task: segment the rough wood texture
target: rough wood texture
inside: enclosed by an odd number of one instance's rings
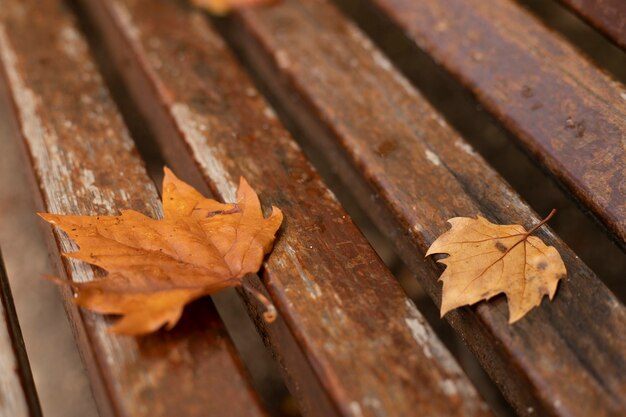
[[[623,0],[559,0],[566,5],[588,22],[602,32],[622,48],[626,50],[626,2]]]
[[[237,13],[228,23],[229,35],[241,49],[248,63],[265,82],[294,123],[298,123],[311,144],[319,147],[380,226],[397,245],[401,255],[413,269],[432,298],[439,304],[441,288],[436,279],[441,271],[432,260],[423,260],[424,252],[437,236],[450,228],[445,222],[450,217],[483,215],[496,223],[532,226],[540,219],[498,175],[446,123],[361,33],[325,1],[287,0],[273,7]],[[569,272],[552,303],[545,302],[513,326],[507,325],[507,306],[503,298],[454,311],[447,316],[521,415],[562,416],[619,416],[626,410],[626,340],[623,330],[626,325],[626,310],[599,280],[548,227],[537,234],[561,253]]]
[[[221,40],[213,31],[202,13],[175,2],[148,0],[115,0],[108,2],[85,0],[84,4],[102,32],[107,46],[140,110],[152,125],[169,161],[183,176],[197,185],[208,184],[214,194],[228,201],[233,201],[238,176],[244,175],[267,206],[274,204],[284,211],[285,221],[273,251],[264,266],[264,283],[279,312],[279,322],[261,328],[283,368],[287,381],[304,414],[310,416],[389,416],[410,415],[467,416],[490,415],[454,360],[432,332],[419,313],[304,157],[300,150],[236,63]]]
[[[92,215],[117,214],[121,208],[131,208],[152,216],[160,216],[161,210],[156,190],[149,179],[118,113],[87,51],[87,46],[62,2],[54,0],[1,0],[0,5],[0,65],[12,97],[17,125],[16,139],[21,135],[33,168],[44,210],[55,213]],[[107,333],[108,319],[79,309],[71,302],[71,294],[64,290],[67,306],[93,386],[102,416],[264,416],[224,328],[209,299],[193,304],[174,331],[158,333],[144,338],[116,337]],[[99,272],[83,263],[55,257],[60,273],[78,282],[93,279]],[[66,236],[56,231],[50,240],[54,251],[72,252],[75,248]]]
[[[0,251],[0,417],[35,417],[42,416],[25,348],[12,298],[8,280]]]
[[[626,132],[626,88],[593,65],[565,40],[545,27],[540,21],[512,0],[483,1],[479,0],[369,0],[365,3],[374,7],[402,30],[410,40],[472,91],[481,103],[515,135],[532,155],[554,175],[613,232],[622,246],[626,244]]]

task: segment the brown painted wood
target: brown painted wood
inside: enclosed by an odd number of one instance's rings
[[[169,163],[189,180],[228,201],[233,201],[238,177],[243,174],[259,193],[265,205],[275,204],[284,211],[285,220],[274,249],[264,266],[263,281],[279,312],[279,322],[268,325],[262,323],[257,312],[251,312],[282,366],[289,387],[299,402],[302,413],[309,416],[398,416],[402,415],[479,416],[490,414],[451,356],[432,332],[412,303],[307,161],[295,143],[240,68],[202,13],[177,2],[146,0],[115,0],[107,2],[85,0],[84,4],[102,33],[112,60],[116,62],[127,87],[145,118],[149,121]]]
[[[132,208],[151,216],[160,216],[161,209],[157,193],[88,52],[87,45],[63,2],[54,0],[3,0],[0,9],[0,61],[15,110],[16,140],[22,139],[34,172],[42,209],[54,213],[91,215],[117,214],[120,209]],[[140,338],[118,337],[107,333],[109,318],[78,309],[71,301],[72,296],[66,288],[64,292],[68,310],[93,387],[102,416],[265,416],[264,412],[247,379],[246,373],[214,308],[208,299],[195,303],[187,309],[180,324],[172,332],[163,332]],[[72,251],[76,248],[65,235],[55,230],[49,241],[60,273],[75,281],[91,280],[100,273],[93,268],[78,261],[59,260],[58,251]]]
[[[369,0],[364,3],[371,6],[402,30],[413,44],[427,53],[441,66],[472,91],[480,102],[508,129],[518,138],[523,146],[605,224],[622,246],[626,245],[626,147],[626,87],[600,70],[564,39],[546,27],[535,17],[512,0],[485,1],[481,0]]]
[[[622,48],[626,50],[626,3],[622,0],[559,0],[604,34]]]
[[[445,221],[451,217],[483,215],[497,223],[533,226],[540,219],[520,198],[403,78],[362,33],[344,18],[326,1],[286,0],[273,7],[239,12],[227,24],[229,36],[240,48],[248,64],[282,104],[281,108],[308,140],[308,146],[317,146],[361,200],[376,222],[396,244],[405,262],[412,268],[431,297],[439,304],[441,293],[437,278],[441,271],[430,259],[424,261],[423,254],[434,239],[449,228]],[[626,325],[626,309],[600,281],[548,227],[537,234],[560,251],[569,272],[552,303],[545,302],[513,326],[508,325],[506,301],[502,298],[451,312],[446,318],[463,337],[521,416],[619,416],[626,410],[626,340],[623,330]]]
[[[2,254],[0,251],[0,417],[36,417],[41,416],[41,411],[21,332],[12,297],[9,283],[2,258]]]

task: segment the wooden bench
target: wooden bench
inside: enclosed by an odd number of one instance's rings
[[[128,105],[142,117],[169,167],[206,194],[232,202],[238,176],[244,175],[267,203],[281,207],[286,215],[280,236],[253,285],[270,296],[279,311],[279,320],[269,325],[262,321],[262,307],[241,292],[248,312],[279,365],[285,381],[304,416],[485,416],[493,414],[467,377],[299,148],[318,151],[335,169],[436,303],[440,302],[439,265],[422,257],[429,244],[446,229],[447,218],[481,214],[497,222],[533,225],[540,218],[449,125],[352,22],[327,1],[286,0],[273,7],[243,11],[216,22],[182,2],[162,0],[79,0],[80,20],[92,33],[109,71],[122,85],[121,107]],[[13,107],[14,138],[23,143],[43,211],[90,215],[113,214],[128,207],[158,218],[162,214],[157,192],[81,30],[75,12],[61,0],[3,0],[0,12],[0,67]],[[544,303],[514,326],[507,325],[506,301],[501,298],[449,313],[445,319],[458,332],[519,415],[560,416],[619,416],[626,410],[626,308],[560,238],[546,227],[538,235],[561,252],[569,272],[553,303]],[[140,338],[118,337],[106,333],[110,319],[75,307],[70,291],[62,291],[101,416],[267,416],[225,327],[209,298],[192,304],[174,330]],[[592,66],[561,39],[537,26],[537,35],[551,42],[549,52],[565,57],[591,84],[563,86],[568,75],[551,61],[536,64],[571,107],[588,106],[590,120],[583,124],[573,115],[574,131],[551,117],[532,119],[519,90],[509,97],[494,93],[489,83],[505,74],[523,90],[525,74],[495,65],[479,84],[462,56],[452,68],[498,117],[510,121],[515,134],[607,225],[617,239],[624,239],[624,192],[619,190],[620,166],[545,141],[592,138],[618,162],[625,154],[613,138],[626,132],[624,100],[607,88],[618,84]],[[83,263],[59,258],[74,247],[63,233],[47,228],[58,273],[77,282],[96,278],[101,272]],[[368,1],[430,35],[416,7],[437,2]],[[585,169],[598,168],[618,179],[607,200],[605,190],[585,176]],[[503,22],[538,24],[508,1],[499,0]],[[232,53],[232,45],[281,110],[280,120]],[[450,24],[451,37],[435,43],[445,49],[465,45],[460,30]],[[498,26],[499,20],[469,19],[479,31]],[[517,44],[511,53],[524,63],[528,52]],[[281,122],[300,132],[298,145]],[[549,96],[541,99],[546,109],[559,104]],[[445,65],[438,48],[427,50]],[[461,16],[484,12],[478,5]],[[589,90],[598,93],[590,99],[582,95]],[[478,36],[484,43],[494,38]]]

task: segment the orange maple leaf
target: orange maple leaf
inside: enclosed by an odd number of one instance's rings
[[[115,333],[137,335],[154,331],[165,325],[169,330],[177,323],[186,304],[196,299],[226,288],[243,285],[244,275],[258,271],[265,255],[271,251],[276,233],[282,223],[283,213],[274,206],[269,218],[264,218],[258,196],[242,176],[237,193],[237,203],[225,204],[203,197],[197,190],[175,177],[166,167],[163,183],[163,219],[155,220],[133,210],[125,210],[118,216],[78,216],[41,213],[42,218],[63,230],[78,244],[81,250],[63,255],[96,265],[109,272],[105,278],[83,283],[70,283],[77,293],[75,303],[98,312],[123,316],[109,330]],[[248,288],[268,306],[269,302],[261,295]]]
[[[191,0],[195,6],[205,9],[210,13],[218,16],[222,16],[227,14],[233,10],[247,7],[267,5],[277,2],[279,0]]]
[[[446,258],[437,261],[447,266],[440,278],[443,283],[441,311],[442,316],[451,310],[464,305],[470,305],[482,300],[486,300],[500,293],[506,293],[509,305],[509,324],[517,321],[541,302],[544,295],[548,295],[550,299],[554,297],[559,280],[566,276],[566,268],[557,250],[531,235],[554,215],[554,209],[548,217],[528,232],[521,225],[496,225],[479,216],[475,218],[459,217],[448,220],[452,228],[435,240],[427,252],[426,256],[441,253],[450,254]]]

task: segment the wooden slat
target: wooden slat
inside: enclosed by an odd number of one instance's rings
[[[548,29],[535,17],[512,0],[423,0],[368,0],[364,3],[372,6],[405,33],[408,39],[431,56],[439,64],[473,92],[479,101],[507,128],[516,136],[531,154],[555,176],[614,233],[623,248],[626,243],[626,145],[626,88],[596,67],[568,42]]]
[[[41,416],[41,411],[18,321],[7,276],[2,258],[2,254],[0,251],[0,417],[34,417]]]
[[[1,0],[0,5],[0,63],[14,104],[17,140],[21,135],[31,162],[43,210],[55,213],[92,215],[117,214],[120,209],[132,208],[154,217],[162,215],[157,193],[88,52],[86,45],[65,5],[57,0]],[[266,416],[253,391],[228,336],[210,301],[206,300],[194,304],[186,310],[181,323],[172,331],[139,338],[117,337],[106,332],[110,319],[79,309],[71,301],[72,295],[65,289],[66,304],[94,390],[101,416]],[[59,273],[75,281],[88,281],[98,274],[96,269],[78,261],[60,260],[58,251],[69,252],[77,249],[63,233],[57,231],[49,238]]]
[[[311,146],[317,146],[360,199],[378,224],[396,244],[405,262],[413,269],[432,298],[439,304],[441,295],[437,277],[442,272],[431,259],[424,260],[423,255],[434,239],[449,228],[445,221],[451,217],[483,215],[497,223],[533,226],[540,219],[408,83],[364,36],[326,1],[286,0],[276,6],[237,13],[227,24],[229,36],[240,48],[248,64],[263,80]],[[626,339],[623,330],[626,325],[626,309],[564,243],[546,227],[537,234],[561,253],[568,269],[568,279],[561,283],[554,302],[545,302],[511,327],[507,322],[507,305],[503,297],[449,313],[447,319],[462,336],[520,415],[534,416],[622,416],[626,406]]]
[[[626,50],[626,2],[623,0],[559,0],[569,7],[581,17],[602,32],[622,48]]]
[[[214,194],[226,200],[233,200],[238,177],[243,174],[257,191],[266,205],[273,204],[284,210],[285,220],[274,249],[264,266],[263,280],[279,312],[279,321],[267,326],[252,311],[282,367],[289,387],[307,416],[391,416],[410,415],[481,416],[490,414],[456,363],[434,335],[419,313],[313,169],[210,26],[202,13],[175,2],[147,0],[115,0],[107,2],[85,0],[84,4],[102,33],[108,49],[144,117],[150,122],[170,164],[199,186],[209,185]]]

